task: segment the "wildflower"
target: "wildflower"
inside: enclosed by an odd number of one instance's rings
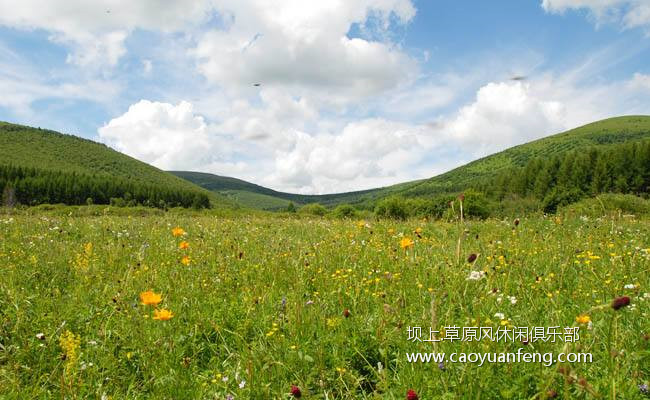
[[[549,399],[554,399],[558,397],[558,393],[554,390],[553,391],[552,389],[547,392],[546,397]]]
[[[464,193],[462,193],[458,196],[458,200],[461,202],[463,202],[465,200],[465,196]]]
[[[190,263],[190,258],[189,256],[185,256],[181,259],[181,263],[186,266],[188,266]]]
[[[147,291],[140,293],[140,296],[141,304],[146,306],[150,305],[153,306],[157,306],[161,301],[161,295],[157,294],[152,291]]]
[[[301,391],[299,387],[295,385],[292,385],[291,387],[290,394],[295,398],[301,398],[302,394]]]
[[[650,390],[648,384],[639,384],[638,386],[640,393],[647,396],[649,393],[650,395]]]
[[[413,246],[414,244],[413,240],[409,238],[402,238],[400,242],[400,246],[402,249],[406,249]]]
[[[178,227],[176,227],[172,229],[172,235],[175,237],[182,236],[186,234],[186,233],[183,228]]]
[[[59,344],[64,352],[63,358],[65,361],[64,370],[65,376],[70,376],[78,360],[79,353],[78,350],[80,346],[81,341],[80,336],[75,334],[68,330],[62,334],[59,339]]]
[[[517,226],[518,226],[520,222],[519,218],[516,218],[514,221],[514,225]]]
[[[346,318],[347,318],[350,316],[350,312],[349,309],[345,309],[343,312],[343,316]]]
[[[153,318],[154,320],[158,320],[165,321],[171,319],[174,315],[172,312],[166,309],[159,309],[161,310],[156,309],[155,311],[154,309],[154,314]]]
[[[189,248],[189,243],[186,241],[181,241],[179,244],[179,249],[184,250]]]
[[[624,289],[635,289],[636,287],[636,285],[634,284],[626,284],[625,286],[624,284]]]
[[[473,263],[477,258],[477,254],[473,253],[469,255],[467,261],[469,263]]]
[[[43,341],[45,340],[45,334],[43,333],[37,333],[36,336],[37,339]]]
[[[419,400],[419,398],[417,394],[413,389],[409,389],[407,392],[406,400]]]
[[[494,318],[495,317],[501,320],[504,320],[505,316],[503,313],[499,312],[498,312],[494,314]]]
[[[438,367],[441,371],[445,371],[446,369],[444,362],[440,361],[442,362],[439,362]]]
[[[629,305],[630,303],[630,299],[628,296],[625,296],[614,299],[611,305],[611,306],[614,310],[618,310]]]
[[[511,305],[515,305],[517,302],[517,298],[514,296],[508,296],[509,302],[510,300]]]
[[[483,271],[471,271],[469,277],[465,279],[468,280],[479,280],[485,277],[486,273]]]
[[[576,318],[576,322],[580,324],[587,324],[592,321],[589,315],[581,315],[577,317]]]
[[[239,388],[242,389],[245,387],[246,383],[246,381],[244,380],[242,380],[239,385]]]

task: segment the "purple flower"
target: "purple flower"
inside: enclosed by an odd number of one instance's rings
[[[649,393],[650,395],[650,390],[648,384],[639,384],[638,386],[640,393],[647,396]]]

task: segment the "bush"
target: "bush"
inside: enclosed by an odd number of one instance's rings
[[[375,208],[375,216],[382,218],[390,218],[404,220],[409,216],[409,206],[406,200],[402,198],[396,197],[390,197],[380,201]]]
[[[356,209],[350,205],[348,204],[344,204],[337,206],[333,211],[334,216],[335,216],[339,218],[352,218],[356,217],[357,213]]]
[[[576,202],[581,199],[583,195],[581,191],[577,189],[568,189],[559,187],[555,187],[545,196],[542,202],[542,207],[545,213],[555,213],[559,207],[567,205]]]
[[[638,216],[645,215],[650,215],[650,200],[627,194],[603,194],[592,198],[588,198],[558,209],[562,214],[576,216],[586,216],[596,218],[607,214],[614,213],[633,214]]]
[[[303,214],[320,216],[324,216],[326,215],[328,211],[325,207],[318,203],[314,203],[312,204],[308,204],[300,208],[299,213]]]

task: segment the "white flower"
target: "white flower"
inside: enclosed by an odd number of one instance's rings
[[[505,319],[505,317],[504,313],[498,312],[494,314],[494,318],[495,317],[501,320]]]
[[[626,284],[624,287],[624,289],[635,289],[636,287],[636,285],[634,284]]]
[[[508,296],[508,300],[509,299],[511,304],[514,305],[517,303],[517,300],[515,296]]]
[[[239,388],[242,389],[245,387],[246,383],[246,381],[244,380],[242,380],[239,385]]]
[[[471,271],[470,274],[466,280],[479,280],[485,277],[485,275],[486,275],[484,271]]]

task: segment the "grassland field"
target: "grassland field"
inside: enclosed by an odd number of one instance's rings
[[[355,220],[163,213],[140,216],[76,216],[11,212],[0,213],[0,398],[131,399],[284,399],[297,397],[296,387],[303,399],[404,399],[409,388],[421,399],[476,399],[587,398],[642,399],[650,376],[650,270],[650,219],[610,215],[599,217],[535,216],[521,219],[516,227],[512,219],[462,222]],[[433,327],[442,339],[451,327],[580,327],[580,339],[576,343],[468,341],[415,342],[408,340],[408,327]],[[555,363],[548,367],[537,363],[408,363],[407,352],[516,352],[520,347],[526,352],[572,352],[593,354],[592,363]],[[630,305],[614,310],[612,300],[626,295]]]

